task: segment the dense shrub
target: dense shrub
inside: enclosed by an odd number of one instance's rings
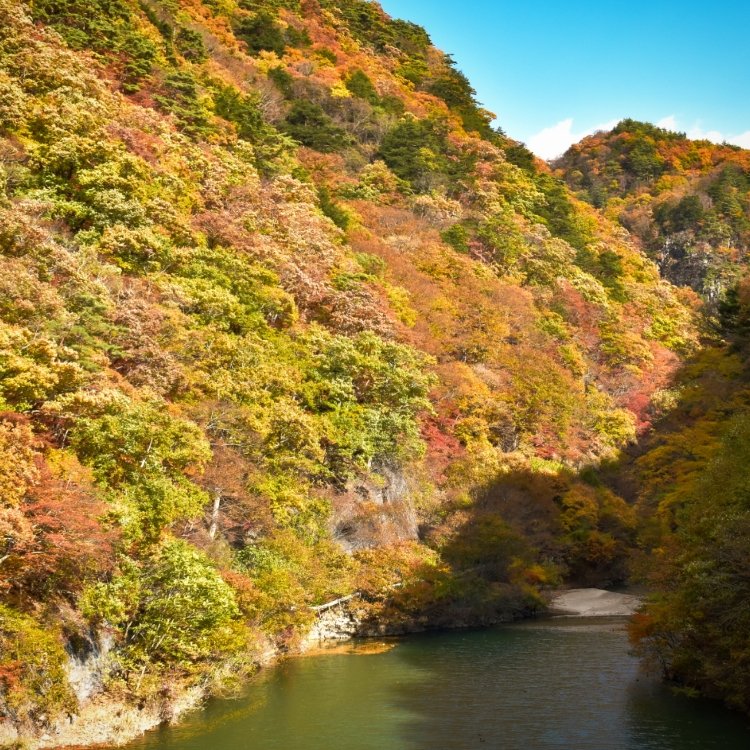
[[[18,725],[21,730],[40,724],[48,726],[63,713],[72,713],[76,707],[75,697],[68,686],[65,669],[67,659],[59,632],[48,624],[42,625],[31,618],[0,604],[0,715]]]
[[[711,696],[722,699],[735,708],[750,712],[750,684],[746,632],[750,626],[749,589],[746,575],[750,537],[750,496],[748,492],[748,462],[750,447],[750,419],[742,412],[726,426],[717,458],[705,467],[700,477],[684,499],[677,516],[678,532],[669,546],[668,555],[660,556],[658,576],[663,585],[632,625],[632,633],[644,653],[657,660],[668,677]]]
[[[313,102],[304,100],[295,100],[282,128],[286,133],[303,145],[325,153],[339,151],[351,143],[350,138],[344,130],[334,124],[330,117],[325,113],[321,106]]]
[[[120,573],[109,583],[95,585],[84,594],[83,610],[88,616],[118,628],[125,648],[119,669],[127,674],[141,666],[176,665],[191,669],[209,660],[215,661],[234,653],[246,645],[246,637],[239,619],[240,614],[233,591],[203,554],[183,541],[167,540],[140,564],[123,558]]]

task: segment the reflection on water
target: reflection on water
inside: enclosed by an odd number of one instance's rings
[[[157,731],[130,746],[130,750],[464,750],[477,747],[498,750],[746,750],[750,745],[750,727],[744,719],[713,704],[679,697],[639,671],[637,660],[630,655],[621,620],[545,620],[490,630],[434,634],[409,638],[397,643],[395,648],[354,655],[341,650],[287,662],[255,681],[240,701],[215,701],[178,727]]]

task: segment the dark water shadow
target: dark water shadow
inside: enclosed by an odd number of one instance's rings
[[[739,716],[712,703],[672,695],[663,685],[641,672],[637,661],[629,653],[622,621],[549,621],[506,627],[479,633],[447,634],[408,641],[400,650],[400,657],[424,672],[420,683],[398,691],[400,706],[411,718],[403,724],[401,749],[407,750],[491,748],[506,750],[744,750],[750,747],[750,726]]]
[[[746,750],[750,745],[750,728],[740,717],[716,705],[672,695],[661,684],[640,674],[638,661],[629,655],[622,619],[593,619],[542,620],[492,629],[428,634],[401,639],[391,651],[364,656],[341,653],[291,660],[267,671],[239,701],[212,701],[204,711],[193,714],[177,727],[160,730],[128,746],[128,750],[409,750],[470,750],[475,747],[505,750]]]

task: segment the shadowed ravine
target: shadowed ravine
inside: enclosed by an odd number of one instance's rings
[[[156,732],[129,746],[130,750],[332,750],[464,750],[475,747],[522,750],[741,750],[750,744],[750,728],[746,721],[714,704],[678,696],[639,671],[638,661],[630,655],[622,619],[567,618],[532,622],[490,630],[423,635],[399,641],[387,651],[348,656],[343,649],[290,661],[274,669],[252,685],[240,701],[214,702],[178,727]]]

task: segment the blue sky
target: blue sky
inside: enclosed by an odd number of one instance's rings
[[[498,122],[509,135],[524,141],[541,156],[551,159],[584,135],[628,117],[649,121],[699,137],[732,142],[750,149],[750,0],[718,0],[708,4],[685,0],[625,0],[621,2],[576,0],[380,0],[389,14],[425,25],[437,47],[453,54],[459,67],[471,80],[482,103],[498,115]]]

